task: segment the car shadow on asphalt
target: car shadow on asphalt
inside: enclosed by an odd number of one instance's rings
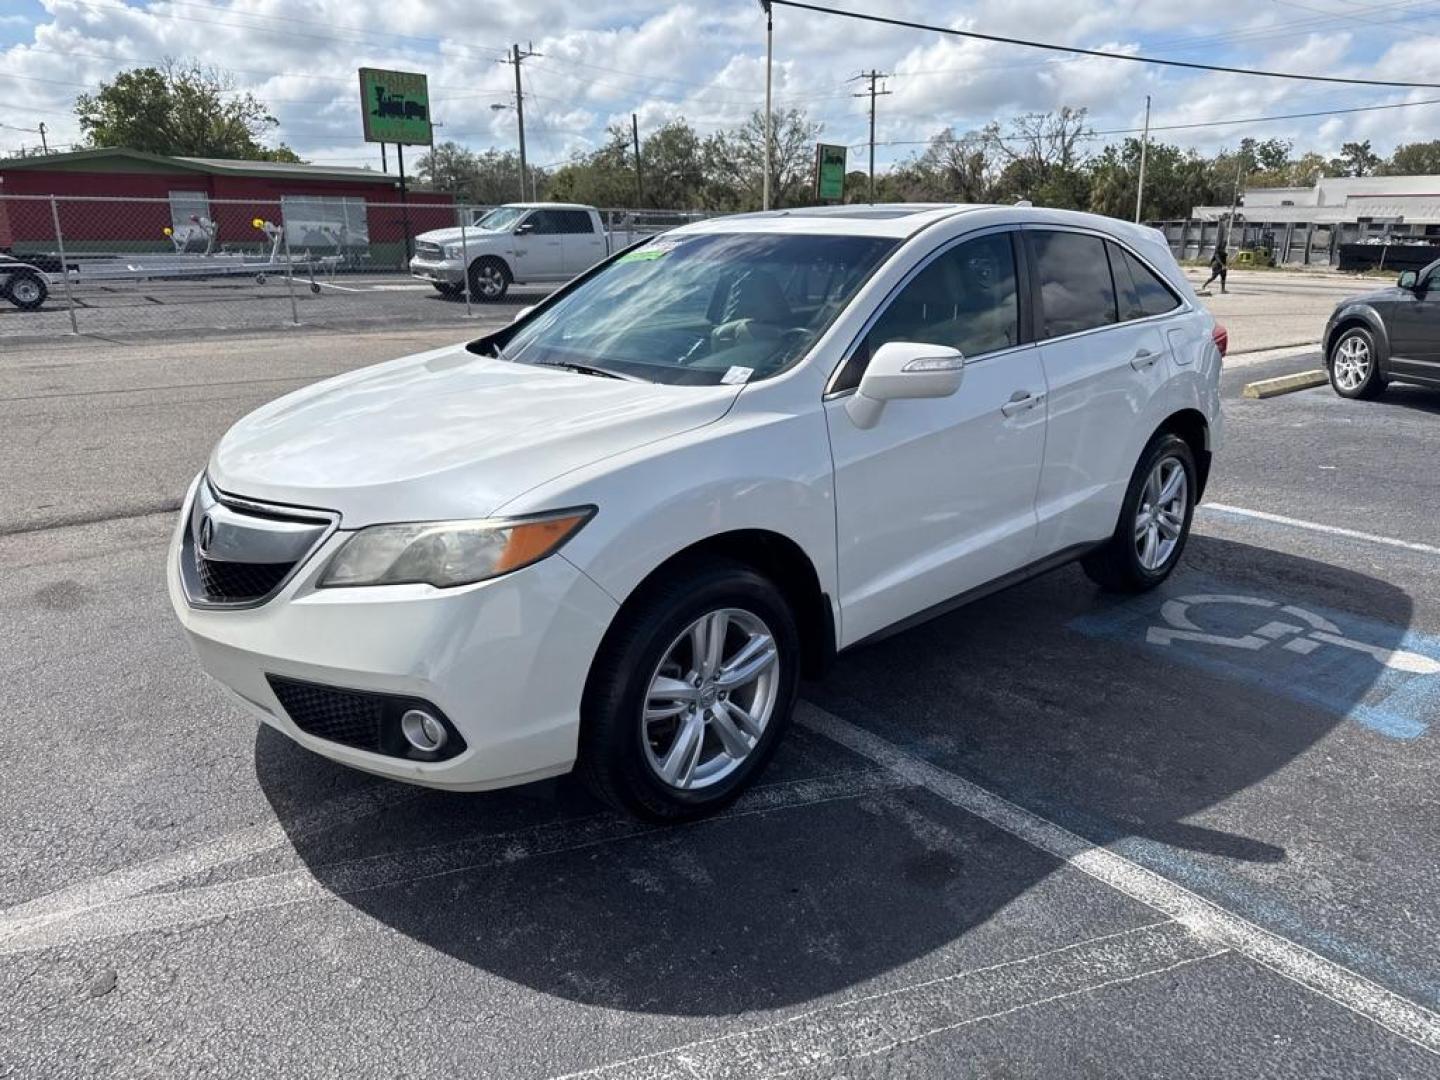
[[[569,778],[478,796],[420,790],[379,817],[324,830],[289,828],[322,795],[375,783],[302,749],[267,727],[256,738],[256,768],[261,785],[306,866],[348,904],[423,944],[494,975],[563,999],[632,1011],[673,1015],[722,1015],[792,1005],[849,989],[944,948],[968,948],[987,962],[1007,959],[1026,900],[1054,887],[1059,862],[920,789],[874,783],[882,773],[870,762],[797,725],[762,780],[776,807],[682,828],[643,830],[620,825]],[[832,674],[805,689],[808,701],[1103,844],[1142,839],[1212,863],[1275,864],[1287,858],[1281,835],[1244,835],[1187,820],[1283,770],[1341,723],[1382,722],[1394,672],[1376,657],[1402,648],[1412,604],[1402,590],[1365,574],[1254,546],[1196,535],[1179,572],[1159,592],[1127,599],[1100,593],[1071,566],[839,659]],[[1364,613],[1339,629],[1380,652],[1319,643],[1311,616],[1332,627],[1346,613]],[[493,838],[495,856],[469,860],[444,855],[478,838]],[[380,881],[355,877],[353,867],[383,861],[398,871]],[[832,785],[826,798],[789,797],[816,782]],[[1228,644],[1185,638],[1184,623]]]

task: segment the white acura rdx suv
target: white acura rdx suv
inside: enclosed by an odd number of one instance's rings
[[[495,334],[329,379],[264,406],[227,432],[190,491],[173,541],[168,578],[172,603],[204,667],[266,722],[314,752],[389,778],[458,790],[494,789],[578,769],[603,799],[645,817],[676,820],[716,810],[753,781],[785,733],[801,676],[821,673],[837,653],[1073,559],[1104,588],[1139,591],[1161,583],[1179,561],[1221,432],[1218,379],[1225,342],[1156,232],[1103,217],[1023,207],[905,205],[788,210],[690,224],[607,259]]]

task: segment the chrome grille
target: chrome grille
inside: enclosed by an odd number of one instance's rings
[[[338,514],[254,503],[224,495],[202,478],[191,503],[179,555],[181,576],[188,601],[196,607],[250,607],[260,605],[275,595],[338,525]]]
[[[441,246],[432,242],[422,241],[417,241],[415,245],[416,255],[421,258],[433,260],[440,260],[443,256],[443,252]]]

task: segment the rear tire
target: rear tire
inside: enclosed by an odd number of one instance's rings
[[[41,275],[32,271],[22,271],[11,274],[5,286],[5,295],[17,308],[27,311],[37,310],[43,305],[48,296],[48,285]]]
[[[1082,559],[1082,568],[1091,579],[1107,590],[1134,593],[1152,589],[1164,581],[1179,562],[1191,528],[1195,494],[1199,491],[1194,453],[1188,443],[1173,433],[1162,433],[1153,438],[1141,454],[1124,499],[1115,533],[1103,546]]]
[[[735,800],[764,768],[789,723],[797,691],[800,662],[799,636],[793,614],[775,584],[744,564],[726,559],[689,563],[643,589],[618,615],[592,665],[582,704],[578,772],[597,797],[620,810],[651,821],[678,822],[712,814]]]
[[[502,260],[488,256],[476,260],[469,268],[469,277],[471,300],[480,302],[493,303],[503,300],[511,283],[511,276],[508,268]]]
[[[1348,399],[1373,400],[1384,390],[1385,382],[1380,372],[1378,352],[1373,334],[1367,328],[1351,327],[1343,332],[1335,339],[1327,359],[1327,371],[1331,385],[1337,394]]]

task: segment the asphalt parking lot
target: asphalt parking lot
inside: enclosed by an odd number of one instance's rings
[[[1432,468],[1440,394],[1395,388],[1378,403],[1344,402],[1325,388],[1257,402],[1239,397],[1246,380],[1317,365],[1307,354],[1237,365],[1224,379],[1229,436],[1180,571],[1156,595],[1116,600],[1068,567],[841,659],[832,675],[806,688],[798,722],[760,787],[720,819],[659,830],[605,813],[568,778],[489,795],[448,795],[377,781],[320,759],[243,716],[192,664],[163,594],[163,561],[175,500],[228,420],[314,377],[454,339],[453,326],[152,344],[16,350],[0,360],[0,675],[9,722],[0,726],[0,1076],[484,1076],[488,1077],[1019,1076],[1435,1077],[1440,1068],[1440,801],[1433,778],[1440,761],[1440,478]]]

